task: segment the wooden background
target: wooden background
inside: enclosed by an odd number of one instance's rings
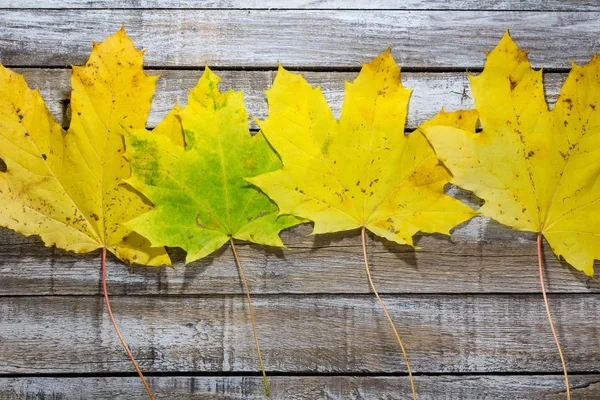
[[[70,64],[84,64],[93,40],[101,41],[124,25],[138,47],[147,49],[145,64],[152,74],[162,73],[148,125],[153,127],[175,102],[185,103],[187,89],[193,87],[206,63],[223,77],[222,88],[244,89],[249,114],[262,118],[267,114],[263,91],[272,82],[278,61],[290,69],[302,71],[310,83],[322,86],[337,116],[341,107],[344,80],[354,79],[360,66],[391,44],[406,86],[413,88],[407,130],[436,113],[443,105],[448,111],[473,106],[465,70],[477,73],[507,27],[520,46],[528,49],[533,66],[544,66],[549,103],[556,97],[572,59],[583,64],[600,48],[600,3],[595,0],[461,0],[354,1],[266,0],[163,1],[159,0],[0,0],[0,62],[25,74],[30,86],[40,88],[53,113],[67,126]],[[537,274],[535,236],[515,231],[483,218],[477,218],[455,229],[453,236],[425,235],[417,237],[418,251],[371,237],[368,246],[374,278],[398,326],[410,358],[420,399],[563,399],[564,393],[560,363],[546,318]],[[264,356],[274,399],[408,399],[410,391],[405,365],[387,321],[370,292],[363,264],[358,232],[310,237],[310,226],[301,226],[283,233],[289,252],[242,244],[239,251],[251,288]],[[38,238],[27,238],[0,228],[0,399],[145,399],[145,393],[119,343],[103,307],[100,286],[100,253],[76,255],[45,246]],[[183,253],[173,249],[178,270],[128,268],[109,256],[109,286],[116,318],[159,399],[233,399],[262,398],[263,389],[244,295],[230,249],[224,248],[213,256],[182,269]],[[557,261],[546,245],[546,269],[551,305],[571,375],[574,399],[600,399],[600,283]],[[475,201],[467,195],[453,191],[467,201]]]

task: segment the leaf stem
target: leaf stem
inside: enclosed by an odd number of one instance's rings
[[[240,261],[238,257],[234,243],[233,238],[230,237],[230,241],[231,247],[236,263],[245,291],[249,308],[249,311],[252,325],[256,348],[259,361],[263,377],[264,387],[266,396],[269,397],[270,395],[270,391],[267,379],[264,365],[259,344],[257,331],[249,289],[247,283]]]
[[[413,376],[407,355],[402,340],[401,340],[394,323],[384,303],[378,293],[373,282],[370,272],[367,255],[366,246],[365,232],[366,228],[363,226],[361,230],[362,244],[365,265],[368,277],[371,287],[381,306],[393,330],[404,357],[407,368],[408,373],[411,386],[413,400],[417,399]]]
[[[569,382],[566,364],[560,343],[554,327],[551,315],[548,301],[545,287],[543,274],[542,255],[543,255],[542,248],[542,233],[538,233],[537,240],[537,248],[538,258],[539,272],[541,287],[545,305],[547,316],[552,333],[558,350],[562,365],[564,375],[565,379],[567,399],[569,400],[571,399]]]
[[[146,380],[133,355],[123,337],[118,327],[113,315],[110,304],[107,291],[106,274],[106,247],[102,247],[102,261],[101,265],[103,294],[109,317],[116,332],[123,346],[131,361],[147,391],[150,399],[155,400],[155,398]]]

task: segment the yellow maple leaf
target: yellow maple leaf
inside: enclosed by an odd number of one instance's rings
[[[52,245],[80,253],[106,248],[123,261],[151,265],[170,264],[170,259],[163,248],[151,248],[149,242],[121,223],[150,210],[150,206],[122,180],[130,177],[130,168],[124,157],[124,129],[144,128],[157,77],[146,75],[142,68],[143,52],[136,49],[122,29],[101,44],[94,44],[90,58],[83,67],[73,66],[71,103],[72,117],[69,129],[65,131],[54,119],[46,107],[38,90],[30,90],[23,77],[0,65],[0,157],[6,165],[5,172],[0,172],[0,224],[25,235],[39,235],[48,247]],[[163,130],[177,132],[174,117],[170,116],[163,124]]]
[[[544,95],[541,70],[536,71],[531,68],[525,52],[519,49],[507,32],[495,49],[488,55],[484,71],[479,76],[469,76],[477,110],[441,113],[420,127],[434,146],[436,152],[454,175],[452,182],[461,187],[472,191],[485,201],[480,213],[518,230],[537,232],[544,236],[556,254],[587,275],[593,275],[593,262],[600,257],[600,71],[600,56],[595,56],[584,66],[573,65],[554,108],[549,111]],[[482,133],[476,133],[475,128],[478,117],[483,128]]]
[[[314,221],[314,234],[350,230],[363,227],[378,235],[401,244],[412,244],[412,237],[417,231],[447,233],[453,227],[475,215],[471,209],[457,200],[445,195],[443,189],[450,179],[450,174],[441,164],[424,136],[419,131],[405,136],[404,129],[410,90],[401,86],[400,71],[388,49],[369,63],[364,65],[357,79],[345,86],[345,97],[339,121],[334,118],[320,89],[311,87],[301,76],[291,73],[280,67],[272,88],[267,91],[269,114],[266,120],[257,122],[268,140],[282,158],[284,168],[247,180],[259,187],[278,204],[282,214],[292,214]]]
[[[371,287],[391,325],[406,362],[413,396],[416,400],[416,392],[407,355],[393,321],[375,287],[369,269],[365,240],[365,229],[397,243],[413,245],[412,237],[417,231],[447,233],[451,228],[473,216],[474,211],[457,200],[445,195],[444,188],[452,176],[441,164],[425,137],[419,132],[404,135],[404,129],[410,90],[403,87],[400,80],[400,70],[388,49],[369,63],[364,65],[357,79],[345,85],[345,99],[339,121],[334,118],[320,89],[311,87],[301,76],[291,73],[280,67],[272,88],[267,91],[269,114],[266,120],[258,123],[266,138],[282,158],[283,168],[247,180],[260,188],[277,203],[282,214],[291,214],[314,221],[314,234],[350,230],[360,228],[366,269]]]

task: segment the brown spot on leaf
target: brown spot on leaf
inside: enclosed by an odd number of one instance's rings
[[[94,213],[93,213],[89,216],[96,221],[100,220],[99,219],[98,215]]]
[[[566,98],[562,100],[564,104],[565,103],[566,103],[569,110],[572,110],[573,106],[573,103],[571,98]]]
[[[519,136],[520,141],[523,143],[525,143],[524,138],[522,133],[519,129],[515,129],[515,131]]]
[[[517,82],[516,81],[511,78],[513,77],[509,77],[510,87],[511,92],[512,90],[513,92],[517,85]]]
[[[255,220],[263,217],[269,214],[269,212],[265,211],[263,211],[261,212],[252,219]]]
[[[201,215],[197,214],[195,220],[197,226],[201,228],[206,228],[205,225],[203,225],[200,221],[200,216]]]
[[[42,154],[41,157],[44,159],[42,160],[47,160],[47,158],[46,154]]]
[[[0,157],[0,172],[4,172],[3,173],[7,171],[7,166],[5,162]]]

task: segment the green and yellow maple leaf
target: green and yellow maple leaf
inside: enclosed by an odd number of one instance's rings
[[[587,275],[593,275],[593,261],[600,258],[600,58],[597,54],[584,66],[573,65],[554,108],[549,110],[544,95],[541,69],[536,71],[531,68],[525,52],[518,48],[507,33],[488,56],[484,70],[480,75],[469,77],[475,102],[476,110],[441,113],[420,127],[434,146],[436,152],[453,174],[452,182],[485,200],[481,213],[517,230],[537,232],[544,236],[556,254]],[[478,117],[483,129],[479,134],[474,131]]]
[[[280,231],[305,221],[290,215],[280,215],[277,206],[262,192],[242,179],[246,176],[256,175],[281,167],[281,162],[261,133],[250,136],[242,92],[221,93],[218,88],[219,78],[207,67],[196,87],[190,91],[187,105],[174,111],[180,118],[184,133],[184,143],[178,143],[163,134],[149,135],[145,132],[133,130],[127,134],[127,157],[131,162],[133,174],[128,182],[147,196],[155,204],[155,209],[131,221],[130,226],[157,246],[176,246],[186,250],[188,263],[206,256],[230,242],[247,297],[258,356],[264,379],[265,391],[269,396],[269,390],[259,345],[248,286],[232,239],[238,239],[271,246],[284,246],[279,236]]]
[[[271,246],[284,246],[279,236],[280,231],[301,222],[299,218],[279,214],[277,206],[263,193],[241,178],[256,175],[279,168],[282,163],[261,134],[250,136],[242,92],[231,91],[222,94],[218,89],[219,77],[207,68],[196,87],[190,91],[187,106],[177,110],[184,131],[185,145],[177,144],[164,135],[149,135],[145,132],[133,130],[127,133],[127,157],[132,166],[132,175],[128,182],[150,199],[156,208],[128,223],[133,229],[148,239],[156,246],[176,246],[186,250],[188,263],[209,255],[233,238]]]
[[[0,157],[6,165],[5,172],[0,172],[0,224],[25,235],[39,235],[48,247],[52,245],[79,253],[89,252],[99,248],[106,248],[123,261],[149,265],[169,264],[170,260],[164,249],[151,247],[149,242],[121,223],[151,210],[150,205],[122,181],[130,176],[130,168],[124,157],[124,128],[141,128],[145,126],[157,77],[147,76],[142,69],[142,56],[122,29],[99,44],[94,44],[90,58],[83,67],[73,66],[71,103],[72,117],[69,129],[65,130],[54,120],[37,90],[30,90],[22,76],[0,65]]]
[[[364,66],[357,79],[345,87],[345,97],[339,121],[334,118],[320,89],[311,87],[301,76],[291,73],[280,67],[272,88],[267,91],[269,114],[266,120],[258,122],[267,139],[282,158],[283,168],[247,180],[260,188],[276,202],[282,213],[295,215],[314,221],[314,234],[343,231],[364,227],[377,235],[398,243],[412,245],[412,236],[418,232],[436,232],[448,234],[450,229],[473,216],[474,212],[464,204],[444,194],[444,186],[452,177],[441,164],[424,136],[420,132],[404,135],[404,129],[410,90],[403,87],[400,80],[400,70],[388,50]]]

